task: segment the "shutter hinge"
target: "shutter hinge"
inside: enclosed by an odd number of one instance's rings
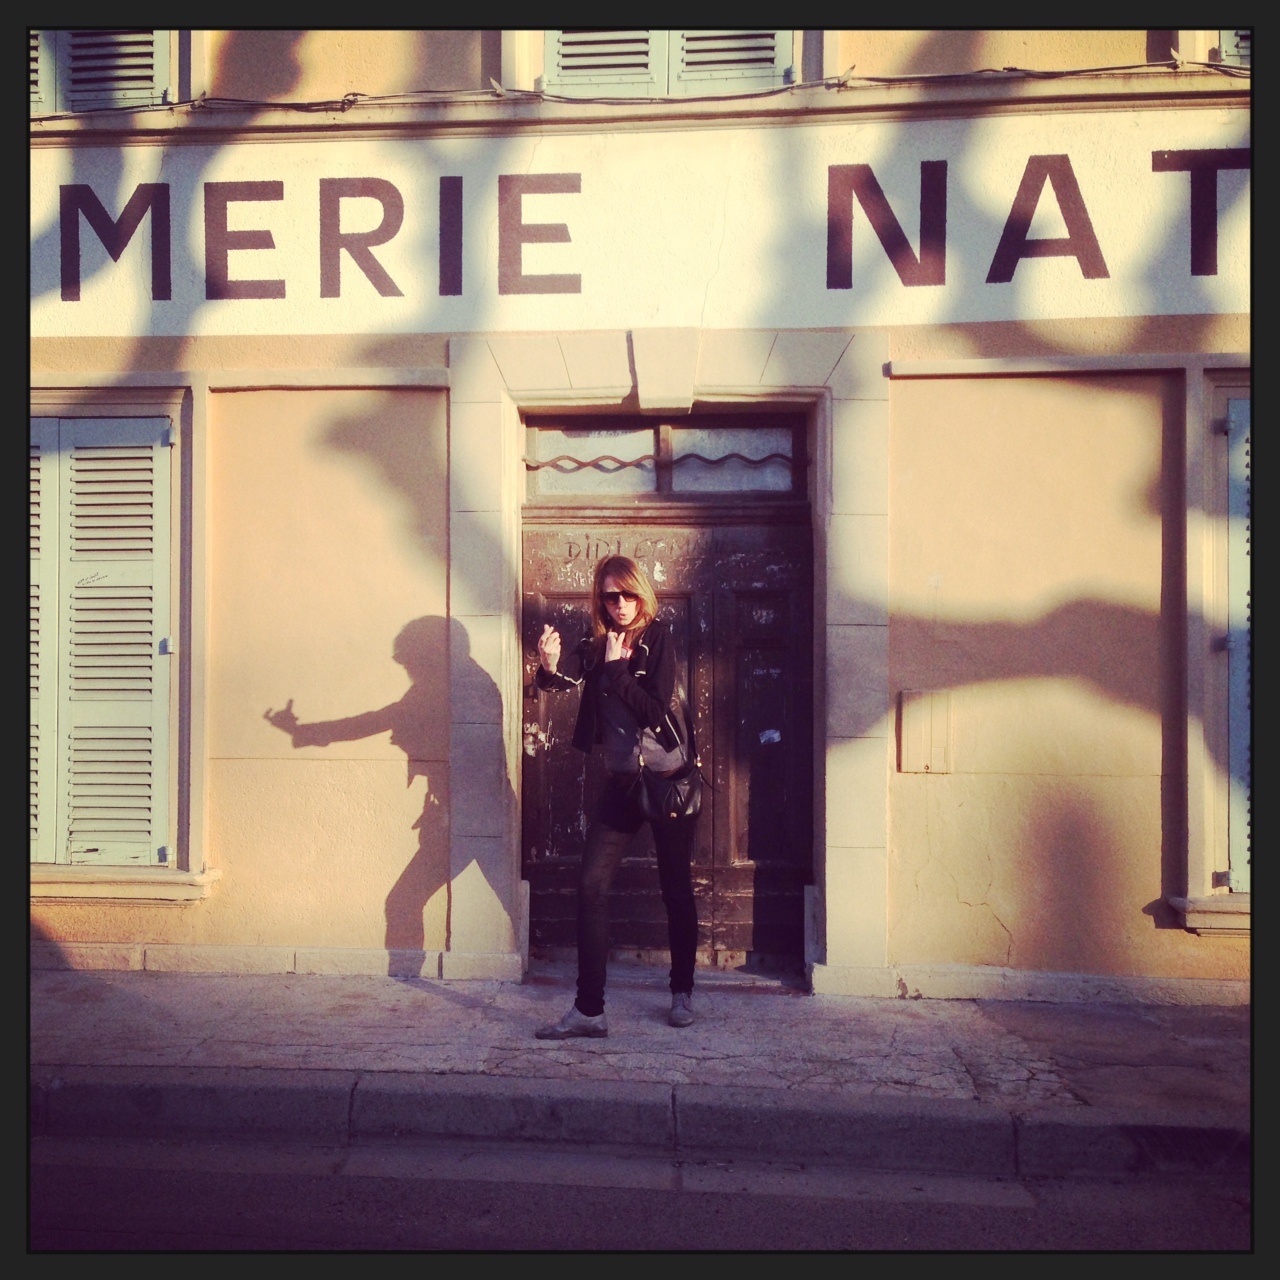
[[[158,655],[171,656],[176,653],[176,647],[171,637],[164,637],[159,640],[157,648]]]
[[[173,447],[175,443],[175,433],[173,427],[169,426],[164,429],[162,435],[160,443],[164,447]]]
[[[1211,651],[1217,653],[1230,652],[1234,649],[1233,638],[1230,634],[1224,634],[1214,638],[1211,643]]]
[[[161,864],[167,864],[168,860],[168,851],[166,846],[160,846],[157,850],[156,856],[157,858],[157,862]]]
[[[1219,418],[1215,418],[1212,423],[1211,428],[1212,433],[1225,436],[1230,435],[1230,423],[1228,417],[1225,415]]]

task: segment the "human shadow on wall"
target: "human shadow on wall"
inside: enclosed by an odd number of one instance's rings
[[[448,800],[450,700],[450,642],[452,638],[454,677],[471,691],[470,705],[498,705],[498,691],[492,680],[470,656],[464,628],[439,616],[424,616],[406,623],[395,639],[392,656],[404,669],[412,683],[398,701],[377,709],[334,720],[301,722],[294,712],[291,698],[281,710],[267,710],[264,718],[291,737],[293,747],[318,747],[390,733],[390,742],[407,756],[407,786],[420,776],[426,781],[423,810],[411,828],[417,832],[417,849],[385,897],[385,936],[389,976],[404,978],[421,977],[426,954],[424,914],[430,901],[450,884],[450,825]],[[451,901],[446,901],[443,948],[448,950],[452,932]],[[504,761],[493,800],[500,804],[504,787],[509,792]]]
[[[250,41],[263,33],[234,33],[224,46],[219,73],[215,75],[212,92],[223,97],[242,92],[259,100],[281,94],[287,87],[296,84],[300,73],[298,51],[301,33],[297,32],[268,33],[276,45],[276,56],[267,60],[272,71],[265,83],[258,77],[246,88],[226,78],[241,61],[236,40]],[[981,332],[981,341],[989,343],[989,348],[965,331],[955,340],[967,348],[966,354],[1014,354],[1031,350],[1050,355],[1062,349],[1073,356],[1080,353],[1070,342],[1058,343],[1046,328],[1022,320],[976,326]],[[124,364],[127,372],[155,367],[182,368],[181,352],[190,343],[190,337],[171,339],[175,350],[160,350],[163,339],[144,337],[136,339],[134,353]],[[1140,318],[1127,344],[1129,350],[1159,350],[1161,338],[1159,327],[1166,316]],[[1199,349],[1207,330],[1217,319],[1207,313],[1202,316],[1180,316],[1180,322],[1193,328],[1181,330],[1188,335],[1184,349]],[[382,353],[386,343],[384,339],[371,339],[365,345],[362,357],[372,364],[391,363]],[[789,224],[792,234],[810,232],[820,238],[825,235],[825,224],[819,218],[811,227],[803,222]],[[38,264],[55,261],[44,251],[55,242],[51,231],[39,244],[39,252],[33,246],[32,261]],[[1126,678],[1122,682],[1130,692],[1145,693],[1148,681]],[[417,328],[424,334],[437,328],[429,311]],[[958,185],[951,195],[952,208],[959,208],[961,200],[966,199],[963,188]],[[190,696],[186,691],[188,677],[184,674],[184,691],[181,715],[187,719],[186,704]],[[912,70],[920,71],[933,65],[923,60],[912,64]],[[792,278],[785,270],[773,274],[780,283]],[[42,287],[49,289],[56,288],[56,280],[51,275]],[[180,808],[187,805],[185,784],[181,789]],[[1180,224],[1169,232],[1170,237],[1183,235]],[[1158,274],[1149,281],[1153,287],[1162,283]],[[188,601],[182,608],[184,620],[190,610]],[[179,331],[188,335],[191,326],[183,324]],[[1000,229],[996,225],[988,239],[994,239]],[[917,619],[921,626],[931,625],[928,619]],[[938,682],[926,676],[925,681],[931,687]],[[33,282],[41,280],[37,270],[33,270]],[[185,831],[187,824],[185,817],[180,819],[180,826]],[[933,39],[943,39],[942,33],[931,33]],[[80,154],[77,150],[72,162],[78,164]],[[971,208],[966,208],[966,217],[976,212]],[[104,259],[103,269],[110,269],[111,264]],[[1000,623],[1001,629],[1018,625]],[[979,668],[988,669],[990,664],[979,663]],[[983,679],[999,678],[992,675],[982,675]],[[1199,283],[1193,279],[1191,285],[1199,289]],[[175,234],[175,249],[181,238]],[[1186,304],[1183,300],[1178,309],[1185,310]],[[763,319],[767,319],[769,310],[766,306]],[[360,364],[361,358],[353,358],[353,363]],[[1104,688],[1107,682],[1105,678],[1099,682]],[[198,312],[201,308],[195,305],[191,311]],[[1193,714],[1199,714],[1199,708],[1192,708]],[[198,190],[198,183],[193,183],[192,190]],[[945,33],[955,39],[957,33]],[[1151,261],[1160,261],[1157,254]]]

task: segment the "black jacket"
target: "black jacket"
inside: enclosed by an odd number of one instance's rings
[[[549,673],[539,664],[534,681],[540,690],[566,691],[580,688],[582,694],[572,740],[574,748],[589,753],[597,742],[602,741],[603,726],[598,715],[598,692],[607,687],[621,699],[642,727],[651,728],[664,750],[673,751],[683,742],[678,727],[679,716],[671,709],[676,680],[676,660],[667,624],[656,619],[642,634],[630,658],[601,663],[594,658],[596,643],[590,635],[584,637],[573,653],[580,674],[577,679],[561,672]]]

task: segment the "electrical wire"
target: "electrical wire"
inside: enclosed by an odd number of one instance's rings
[[[345,113],[357,106],[413,105],[429,103],[482,103],[503,99],[581,105],[627,105],[760,100],[819,88],[838,91],[873,85],[987,82],[994,78],[1062,79],[1120,73],[1194,68],[1215,71],[1230,78],[1251,79],[1251,68],[1222,63],[1184,61],[1174,57],[1170,61],[1076,69],[1042,70],[1008,67],[949,73],[921,73],[887,76],[854,76],[856,64],[838,76],[737,93],[642,97],[560,95],[544,91],[507,88],[492,82],[493,89],[459,90],[423,89],[380,95],[351,92],[338,99],[291,102],[202,96],[188,103],[170,103],[139,107],[132,104],[37,116],[32,119],[50,121],[104,112],[138,114],[150,112],[274,110],[307,113]]]

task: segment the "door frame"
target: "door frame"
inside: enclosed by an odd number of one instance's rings
[[[791,859],[732,859],[735,806],[752,772],[733,768],[736,714],[727,714],[728,683],[736,686],[738,648],[735,644],[741,620],[737,608],[728,603],[785,593],[793,611],[782,627],[788,636],[809,638],[789,650],[801,666],[790,675],[790,687],[801,704],[783,727],[786,742],[793,741],[792,732],[804,728],[809,734],[795,764],[793,779],[810,798],[814,709],[812,658],[813,607],[812,516],[806,483],[804,490],[779,501],[777,492],[716,493],[709,501],[690,498],[602,502],[597,495],[528,503],[522,510],[522,632],[524,669],[522,738],[526,755],[535,758],[546,727],[544,712],[558,720],[557,751],[566,750],[556,770],[563,769],[565,756],[578,758],[569,768],[574,779],[581,779],[582,756],[568,749],[566,733],[576,711],[576,699],[566,706],[548,707],[532,689],[537,656],[531,647],[539,624],[547,616],[535,607],[532,627],[528,612],[533,596],[540,596],[546,580],[532,566],[547,568],[547,536],[580,544],[593,540],[582,536],[592,531],[596,556],[638,545],[631,553],[643,560],[642,543],[671,535],[677,544],[686,532],[693,542],[706,542],[700,589],[688,588],[690,580],[671,565],[683,557],[675,552],[661,553],[671,576],[658,596],[680,598],[689,589],[703,604],[689,616],[688,650],[680,650],[692,668],[701,653],[700,672],[691,674],[690,702],[701,709],[697,731],[704,776],[711,783],[698,830],[693,867],[700,905],[699,963],[722,967],[745,952],[768,964],[782,963],[788,971],[804,958],[803,940],[796,947],[721,945],[725,931],[732,931],[734,921],[717,914],[746,875],[753,885],[753,908],[761,905],[756,892],[774,893],[798,871],[809,882],[794,891],[795,923],[800,924],[814,872],[814,843],[811,832],[792,830],[788,847],[795,852]],[[763,526],[776,533],[775,549],[789,543],[784,559],[792,568],[784,572],[785,585],[753,581],[757,568],[726,577],[715,570],[726,532],[734,539],[728,545],[740,554],[759,557],[758,532]],[[537,899],[536,877],[545,892],[549,883],[560,885],[552,897],[559,905],[574,876],[572,855],[531,876],[530,912]],[[625,941],[624,911],[615,921],[618,938],[610,948],[629,955],[665,950],[665,945]],[[776,943],[780,915],[753,911],[752,920]],[[621,897],[637,893],[633,865],[620,879],[614,890]],[[532,870],[525,861],[531,831],[541,828],[544,817],[522,832],[522,873]],[[809,452],[807,414],[797,432],[796,448]],[[802,576],[794,569],[804,558],[797,544],[805,546],[809,561]],[[521,787],[528,780],[529,760],[521,759]],[[563,586],[546,587],[548,597],[559,599]],[[702,645],[695,637],[699,612],[702,617]],[[769,646],[770,637],[757,635],[752,644]],[[582,589],[582,577],[575,575],[575,592]],[[736,426],[749,414],[732,415]],[[521,818],[526,816],[522,791]],[[801,821],[807,828],[810,814]]]
[[[499,720],[480,720],[457,693],[451,700],[451,891],[449,948],[442,960],[442,977],[519,977],[528,966],[528,888],[520,878],[519,764],[522,734],[521,531],[524,496],[523,413],[557,412],[687,413],[701,407],[736,406],[804,410],[810,419],[809,497],[814,543],[814,883],[806,909],[805,959],[815,991],[866,990],[869,979],[892,994],[887,958],[887,785],[893,718],[888,686],[888,335],[848,331],[650,330],[472,337],[450,339],[450,556],[451,676],[461,676],[472,662],[492,677],[501,692]],[[500,739],[515,802],[497,812],[471,765],[481,747]],[[854,665],[862,675],[852,690],[840,675]]]

